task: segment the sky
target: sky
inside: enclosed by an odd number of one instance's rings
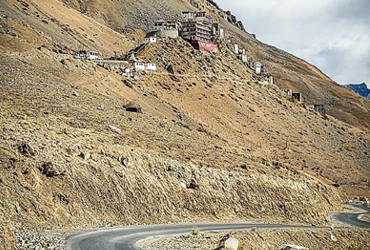
[[[248,33],[254,33],[260,41],[275,46],[295,55],[313,64],[339,84],[352,84],[365,82],[370,89],[370,0],[244,0],[214,0],[222,9],[229,10],[242,21]]]

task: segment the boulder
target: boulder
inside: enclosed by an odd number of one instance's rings
[[[132,103],[128,104],[125,106],[122,107],[126,109],[126,111],[133,112],[142,113],[142,109],[140,105],[135,103]]]
[[[172,65],[171,64],[167,66],[166,65],[166,69],[170,74],[174,74],[174,70]]]
[[[285,244],[281,246],[280,245],[279,250],[309,250],[308,248],[300,246],[288,244]]]
[[[116,133],[121,134],[121,130],[118,128],[110,125],[108,126],[111,130],[112,131]]]
[[[232,250],[237,250],[239,246],[239,240],[238,240],[234,238],[230,238],[226,240],[225,243],[225,249]]]
[[[47,177],[52,178],[52,177],[61,176],[65,175],[65,170],[63,169],[59,166],[57,166],[50,162],[46,162],[40,167],[39,168],[40,172]]]
[[[124,158],[121,158],[121,161],[120,161],[124,166],[128,168],[132,166],[132,163],[128,157]]]
[[[18,148],[20,153],[25,156],[33,156],[35,155],[35,151],[34,150],[31,146],[31,145],[25,142],[21,143]]]
[[[199,189],[199,186],[195,179],[191,179],[191,180],[188,186],[187,187],[188,189],[192,189],[197,190]]]
[[[337,242],[338,241],[337,237],[333,234],[331,234],[330,237],[333,242]]]
[[[90,159],[91,156],[90,153],[86,152],[82,152],[82,154],[81,152],[79,156],[83,159],[86,160]]]

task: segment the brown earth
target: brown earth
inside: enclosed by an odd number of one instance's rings
[[[99,5],[103,11],[89,14],[101,23],[55,0],[42,0],[23,1],[7,0],[1,2],[0,57],[0,96],[1,100],[0,119],[0,194],[1,224],[0,239],[4,250],[14,245],[13,230],[65,230],[128,224],[198,221],[226,221],[253,220],[324,224],[328,222],[331,211],[341,210],[340,201],[356,191],[369,198],[370,137],[364,127],[366,115],[352,123],[360,128],[346,124],[331,116],[322,116],[307,109],[305,105],[292,102],[278,87],[266,84],[238,61],[224,42],[220,41],[220,54],[200,53],[180,39],[164,39],[148,46],[137,55],[138,60],[157,63],[159,69],[156,73],[142,72],[138,81],[124,79],[119,69],[105,69],[92,62],[81,61],[70,54],[75,50],[85,48],[94,49],[112,57],[114,51],[121,53],[139,45],[145,32],[129,25],[127,29],[118,33],[103,24],[118,25],[118,21],[124,22],[126,17],[118,17],[112,1],[102,7],[100,0],[81,6],[71,2],[71,6],[84,11]],[[143,13],[160,13],[163,8],[168,16],[175,9],[193,8],[183,1],[151,3],[144,2]],[[329,79],[312,66],[295,58],[284,59],[297,68],[307,66],[307,79],[316,78],[315,82],[328,83]],[[121,106],[130,102],[141,104],[144,114],[126,112]],[[246,42],[251,43],[250,52],[262,50],[261,44],[246,34]],[[123,13],[132,19],[137,4],[135,0],[120,8],[132,8]],[[333,83],[324,87],[334,91],[341,88]],[[109,129],[110,125],[120,129],[122,133],[116,133]],[[173,67],[174,75],[164,69],[169,65]],[[361,99],[348,94],[356,103]],[[333,182],[342,186],[338,189],[333,186]],[[362,107],[365,111],[368,106],[365,102]],[[138,23],[136,28],[147,25]],[[229,26],[233,32],[240,32]]]

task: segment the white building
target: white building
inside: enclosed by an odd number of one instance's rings
[[[93,51],[89,51],[81,50],[82,51],[78,51],[74,54],[78,57],[82,59],[92,60],[96,60],[99,59],[99,55],[98,52]]]
[[[256,62],[255,65],[255,70],[256,74],[260,75],[262,71],[262,64],[260,62]]]
[[[130,56],[129,60],[128,61],[130,64],[135,65],[133,64],[137,62],[137,60],[135,56],[133,52]]]
[[[124,73],[122,73],[122,75],[128,77],[132,77],[133,75],[133,73],[132,73],[130,68],[126,68]]]
[[[248,56],[246,54],[242,54],[237,56],[244,62],[248,62]]]
[[[89,51],[88,55],[88,59],[91,60],[95,60],[99,58],[99,54],[97,52],[93,51]]]
[[[239,48],[238,44],[234,44],[234,52],[237,54],[239,54]]]
[[[151,63],[147,63],[146,65],[145,63],[145,69],[153,71],[156,71],[157,69],[157,68],[156,64]]]
[[[225,35],[224,28],[221,27],[219,23],[213,23],[212,27],[213,31],[213,35],[217,36],[221,38],[224,38]]]
[[[270,84],[274,84],[274,80],[273,76],[271,76],[269,77],[270,81]]]
[[[135,61],[134,66],[135,71],[144,71],[142,70],[156,71],[157,69],[157,65],[153,63],[144,63],[136,62]]]
[[[224,29],[222,28],[220,28],[219,31],[219,37],[223,38],[225,35]]]
[[[288,96],[292,96],[292,92],[293,94],[292,89],[283,89],[283,90]],[[314,107],[313,106],[313,108],[314,108]]]
[[[144,38],[144,42],[149,43],[156,43],[157,42],[157,38],[153,36],[148,37]]]
[[[134,65],[135,70],[137,71],[141,70],[145,70],[145,63],[143,63],[135,62]]]

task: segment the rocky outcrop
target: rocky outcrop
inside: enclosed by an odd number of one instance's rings
[[[245,32],[246,32],[246,31],[242,22],[242,21],[236,19],[238,18],[234,15],[233,15],[231,11],[226,11],[227,19],[229,22],[237,27],[241,30]]]
[[[219,7],[219,6],[215,1],[211,0],[206,0],[202,1],[196,0],[189,0],[190,4],[196,8],[200,10],[205,10],[203,9],[205,5],[205,4],[201,2],[204,2],[210,6],[218,10],[220,15],[223,16],[225,15],[228,22],[237,27],[241,30],[245,32],[247,32],[246,31],[242,22],[243,21],[237,20],[237,17],[230,12],[232,11],[226,11]]]
[[[39,169],[42,174],[49,178],[60,176],[63,176],[65,173],[65,166],[62,166],[56,165],[51,162],[45,162],[47,163],[43,163]]]
[[[129,103],[123,106],[123,107],[126,111],[131,112],[142,113],[142,108],[139,104],[135,103]]]

